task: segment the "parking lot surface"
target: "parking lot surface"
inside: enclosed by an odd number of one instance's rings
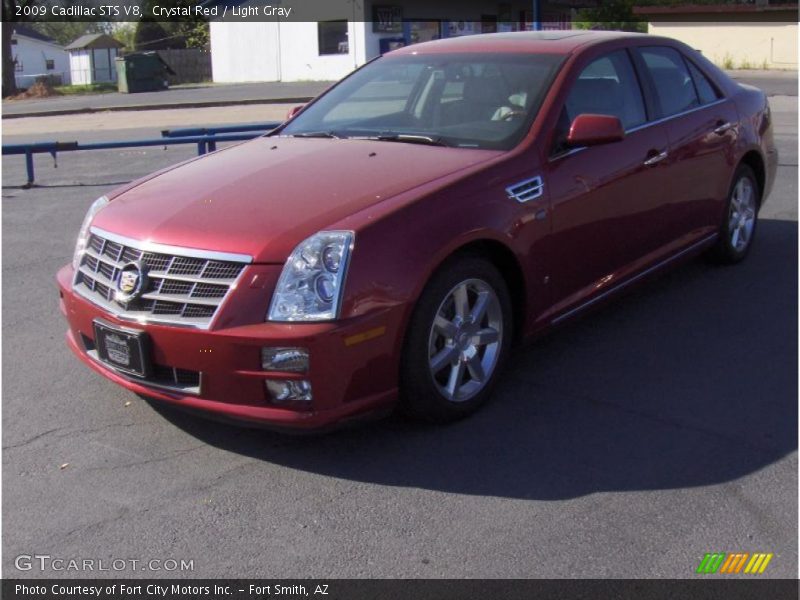
[[[296,438],[213,423],[153,406],[89,371],[67,351],[53,274],[71,258],[76,233],[88,204],[115,185],[193,155],[192,146],[62,154],[54,170],[48,156],[37,157],[38,188],[23,190],[24,162],[15,156],[3,161],[3,325],[3,569],[6,577],[93,576],[89,573],[16,570],[15,556],[35,553],[70,559],[192,560],[191,572],[131,569],[113,575],[132,577],[692,577],[706,551],[774,552],[766,577],[797,575],[797,98],[778,94],[771,98],[781,160],[775,189],[762,211],[756,244],[744,264],[722,269],[697,259],[641,286],[613,304],[564,327],[527,348],[517,350],[489,406],[469,420],[445,427],[424,426],[393,418],[320,437]],[[133,129],[117,137],[145,137],[154,131]]]

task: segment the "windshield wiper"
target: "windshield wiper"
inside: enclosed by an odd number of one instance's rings
[[[291,137],[309,138],[325,138],[342,139],[342,136],[333,131],[315,131],[311,132],[304,132],[293,134],[291,134]]]
[[[368,138],[380,141],[386,141],[419,144],[441,146],[449,146],[440,137],[411,134],[381,134],[376,136]]]

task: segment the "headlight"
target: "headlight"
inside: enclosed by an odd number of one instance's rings
[[[80,262],[89,240],[89,229],[92,221],[97,212],[105,206],[110,201],[104,196],[95,201],[90,207],[87,212],[80,229],[77,240],[73,260],[73,266],[76,270],[80,267]]]
[[[343,285],[353,241],[353,233],[345,231],[323,231],[312,236],[296,247],[285,264],[272,299],[268,317],[269,321],[323,321],[337,318]]]

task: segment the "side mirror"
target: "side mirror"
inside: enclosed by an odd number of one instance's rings
[[[623,126],[619,118],[607,115],[589,114],[580,114],[572,122],[566,142],[571,146],[588,146],[604,144],[621,141],[625,135]]]
[[[287,121],[291,119],[302,110],[305,106],[306,105],[300,105],[292,107],[289,111],[288,111],[286,119]]]

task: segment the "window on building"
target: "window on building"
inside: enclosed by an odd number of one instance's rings
[[[16,72],[22,72],[24,71],[24,67],[22,62],[18,57],[14,57],[14,61],[15,69]]]
[[[11,40],[11,45],[17,45],[18,41],[17,39],[13,38]]]
[[[347,54],[349,51],[348,37],[347,33],[348,25],[346,20],[330,21],[318,22],[318,55]]]
[[[45,62],[46,70],[54,70],[55,68],[54,60],[52,59],[46,59]]]

